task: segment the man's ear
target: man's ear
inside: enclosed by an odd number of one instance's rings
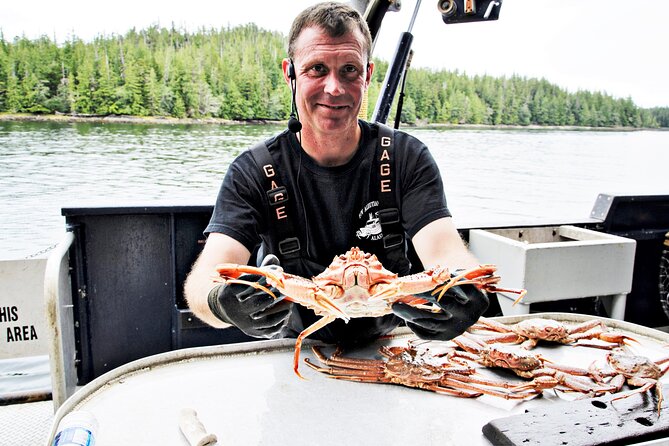
[[[368,87],[371,81],[372,76],[374,69],[374,62],[371,61],[367,63],[367,69],[366,86]]]
[[[290,85],[291,78],[290,77],[289,72],[292,66],[293,74],[294,72],[294,67],[290,58],[284,58],[282,61],[282,69],[286,83]]]

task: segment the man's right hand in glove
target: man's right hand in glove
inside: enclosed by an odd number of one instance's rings
[[[265,291],[253,287],[249,285],[236,283],[220,284],[211,290],[208,297],[208,303],[213,314],[223,321],[236,326],[247,335],[260,338],[272,338],[277,336],[286,324],[291,313],[292,303],[284,299],[277,289],[268,285],[265,276],[247,274],[239,277],[240,281],[255,282],[271,290],[278,299],[275,299]],[[260,266],[264,268],[280,270],[279,261],[274,255],[267,255]]]

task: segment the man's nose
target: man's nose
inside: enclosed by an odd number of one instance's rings
[[[344,89],[341,80],[336,72],[330,72],[325,80],[325,85],[324,89],[325,93],[335,96],[340,95],[344,93]]]

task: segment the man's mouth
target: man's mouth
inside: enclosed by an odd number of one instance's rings
[[[343,105],[335,105],[319,104],[323,107],[334,110],[341,110],[347,108],[347,106]]]

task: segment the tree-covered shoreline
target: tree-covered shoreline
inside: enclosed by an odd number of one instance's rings
[[[88,43],[74,37],[60,45],[45,36],[38,39],[17,38],[8,43],[0,34],[0,119],[26,114],[89,117],[121,116],[162,120],[229,121],[282,121],[288,118],[290,111],[290,92],[282,78],[281,61],[285,55],[285,36],[250,25],[193,32],[155,27],[140,31],[131,30],[124,35],[100,36]],[[543,79],[519,77],[468,76],[464,73],[412,68],[407,77],[402,122],[409,125],[460,124],[495,126],[547,126],[597,128],[646,128],[669,127],[669,108],[641,109],[630,98],[616,99],[604,93],[584,91],[571,93]],[[382,86],[388,62],[375,59],[377,68],[370,86],[368,110],[370,116]],[[394,120],[394,106],[389,121]]]
[[[283,126],[287,125],[287,119],[281,120],[256,119],[234,120],[211,117],[190,118],[186,117],[182,118],[163,116],[100,115],[53,114],[13,113],[0,112],[0,122],[36,122],[74,124],[80,123],[87,124],[124,124],[147,125],[272,125]],[[603,127],[542,125],[469,124],[413,122],[415,123],[403,123],[401,128],[405,129],[409,128],[460,129],[510,130],[514,129],[529,130],[598,131],[607,132],[644,130],[649,128],[641,127],[636,128],[628,127]],[[392,125],[392,121],[387,124]]]

